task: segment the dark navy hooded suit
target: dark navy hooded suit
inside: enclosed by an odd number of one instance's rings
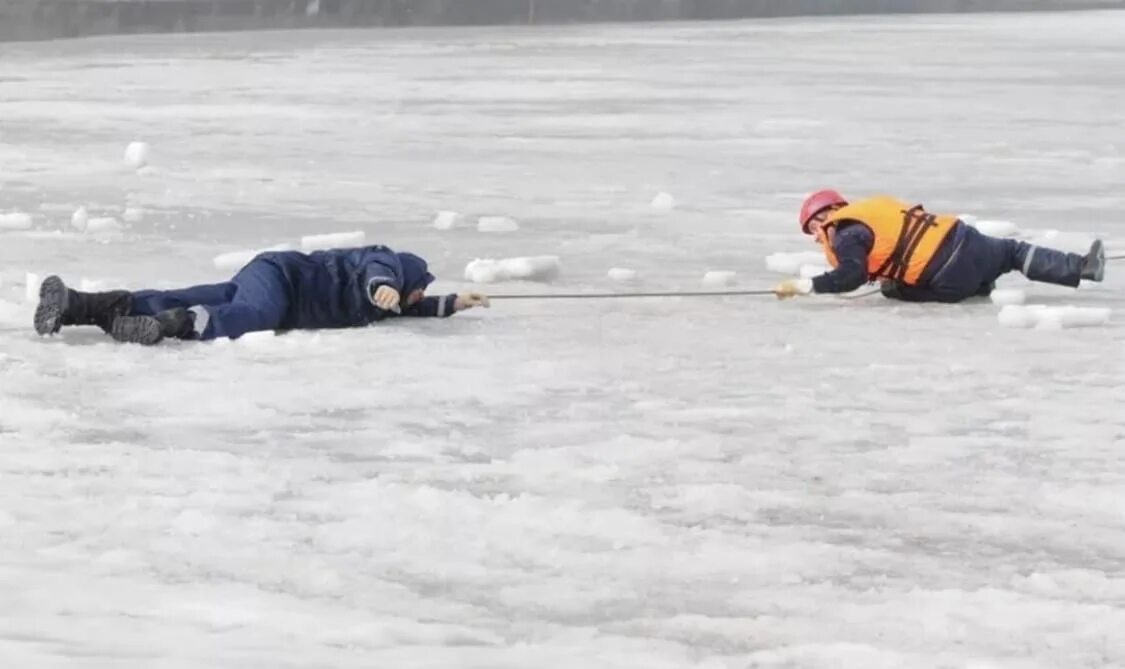
[[[376,307],[373,295],[378,286],[386,285],[395,288],[402,295],[401,315],[417,317],[444,317],[454,314],[455,295],[425,298],[415,305],[405,306],[406,298],[413,290],[426,288],[434,279],[423,259],[410,253],[396,253],[383,245],[356,248],[324,250],[307,254],[293,251],[261,253],[245,266],[228,282],[167,291],[140,291],[133,294],[131,315],[152,315],[172,308],[187,308],[195,313],[195,331],[200,339],[237,338],[248,332],[270,330],[343,328],[363,326],[400,314]]]

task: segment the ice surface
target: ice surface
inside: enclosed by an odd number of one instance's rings
[[[431,261],[438,294],[467,288],[460,273],[471,259],[557,253],[567,264],[551,291],[606,292],[608,267],[636,269],[651,289],[695,290],[708,268],[738,271],[740,285],[769,288],[779,277],[762,260],[771,250],[814,252],[787,272],[825,260],[792,222],[804,192],[830,185],[853,197],[884,193],[1086,240],[1097,234],[1124,249],[1125,23],[1118,14],[1057,13],[629,25],[134,36],[0,45],[0,211],[34,212],[40,203],[62,203],[44,229],[3,233],[0,252],[0,666],[23,669],[88,668],[576,669],[1076,668],[1125,666],[1123,322],[1053,333],[1006,329],[987,299],[951,305],[758,297],[504,301],[446,319],[400,320],[361,330],[260,335],[235,342],[116,346],[92,326],[41,339],[29,330],[36,301],[24,299],[25,273],[114,278],[113,286],[168,288],[227,280],[214,256],[308,235],[365,229],[368,241],[417,252]],[[1112,263],[1105,282],[1078,291],[1005,277],[1043,305],[1125,309],[1125,272]],[[445,234],[424,223],[437,209],[503,213],[528,224],[516,235]],[[76,206],[116,216],[123,202],[154,212],[112,242],[60,228]],[[159,150],[160,172],[144,178],[122,173],[120,149],[141,136]],[[663,187],[693,207],[656,217],[648,202]]]
[[[771,271],[787,274],[800,274],[804,266],[825,266],[825,257],[822,252],[814,251],[805,251],[803,252],[777,252],[769,254],[765,258],[766,267]]]
[[[655,196],[651,202],[651,207],[656,210],[661,211],[668,211],[674,209],[676,205],[676,200],[671,194],[664,192],[660,192]]]
[[[141,222],[144,217],[144,210],[138,207],[127,207],[123,212],[122,217],[124,221],[131,224],[135,224]]]
[[[292,247],[286,244],[282,244],[260,249],[243,250],[227,252],[216,256],[212,259],[212,263],[215,268],[223,270],[234,270],[239,269],[248,263],[255,257],[261,253],[271,251],[282,251],[291,250]]]
[[[609,279],[616,281],[626,282],[635,280],[638,276],[638,272],[636,270],[625,268],[611,268],[607,274]]]
[[[709,287],[720,287],[733,285],[736,281],[737,273],[733,271],[715,270],[711,270],[704,273],[702,280],[702,285]]]
[[[75,210],[71,218],[71,226],[80,232],[85,232],[87,229],[89,221],[89,215],[87,209],[84,207],[80,207]]]
[[[20,212],[12,212],[8,213],[0,213],[0,230],[24,230],[32,227],[32,219],[30,215]]]
[[[128,144],[124,154],[124,160],[126,165],[136,170],[138,170],[147,166],[151,152],[148,144],[144,142],[135,141]]]
[[[467,264],[464,273],[465,279],[476,283],[489,283],[513,280],[548,282],[558,277],[561,269],[559,256],[536,256],[534,257],[519,257],[503,259],[475,259]]]
[[[517,221],[509,217],[503,216],[486,216],[478,218],[478,231],[483,232],[495,233],[512,232],[519,230],[519,225]]]
[[[1109,325],[1112,311],[1109,307],[1092,307],[1029,305],[1010,304],[1003,307],[998,314],[998,320],[1002,326],[1017,328],[1034,328],[1053,330],[1076,327]]]
[[[983,234],[995,237],[1015,237],[1020,235],[1021,231],[1013,222],[1002,220],[981,220],[977,219],[972,225],[978,229]]]
[[[1026,291],[1019,289],[994,289],[990,296],[991,301],[995,304],[1003,306],[1008,305],[1022,305],[1026,300]]]
[[[337,248],[342,248],[365,245],[366,235],[364,231],[353,231],[324,234],[308,235],[301,237],[300,243],[302,251],[310,251]]]
[[[823,264],[803,264],[798,268],[798,273],[801,278],[812,278],[828,272],[831,268],[827,265]]]
[[[43,277],[35,273],[26,273],[24,282],[25,288],[25,301],[32,303],[37,303],[39,299],[39,290],[42,283]]]
[[[434,228],[441,230],[448,230],[462,225],[464,221],[464,217],[459,213],[452,211],[439,211],[433,222]]]
[[[84,231],[92,233],[118,231],[122,229],[122,225],[115,217],[89,217],[86,221]],[[74,220],[72,217],[72,225]]]

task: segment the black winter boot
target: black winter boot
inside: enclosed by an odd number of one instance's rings
[[[1103,242],[1099,238],[1093,242],[1089,251],[1082,259],[1081,278],[1089,281],[1100,282],[1104,279],[1105,264],[1106,260],[1104,246]]]
[[[38,334],[45,335],[57,333],[63,325],[96,325],[108,333],[115,318],[129,313],[132,301],[131,292],[122,290],[94,293],[85,293],[68,288],[60,277],[52,275],[46,278],[41,285],[39,293],[40,301],[34,316],[34,326]]]
[[[154,316],[123,316],[116,318],[112,325],[110,333],[115,340],[127,343],[135,343],[148,346],[154,345],[166,338],[195,339],[197,335],[194,329],[195,319],[194,312],[181,308],[177,308],[160,312]]]

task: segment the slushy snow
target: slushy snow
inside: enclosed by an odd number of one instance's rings
[[[561,264],[558,256],[536,256],[534,257],[519,257],[503,259],[476,259],[468,263],[464,272],[465,279],[477,283],[490,283],[513,280],[548,282],[556,278],[560,274]]]

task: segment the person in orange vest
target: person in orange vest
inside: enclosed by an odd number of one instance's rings
[[[840,293],[855,290],[868,281],[881,281],[884,296],[905,301],[955,303],[974,296],[989,296],[998,277],[1016,269],[1034,281],[1077,287],[1081,280],[1100,282],[1104,279],[1105,257],[1103,241],[1095,240],[1085,255],[1064,252],[1015,240],[987,236],[953,216],[929,213],[920,206],[883,195],[850,203],[835,190],[818,190],[807,197],[800,208],[799,221],[802,231],[820,243],[832,270],[811,279],[786,280],[773,289],[779,299],[814,293]]]

